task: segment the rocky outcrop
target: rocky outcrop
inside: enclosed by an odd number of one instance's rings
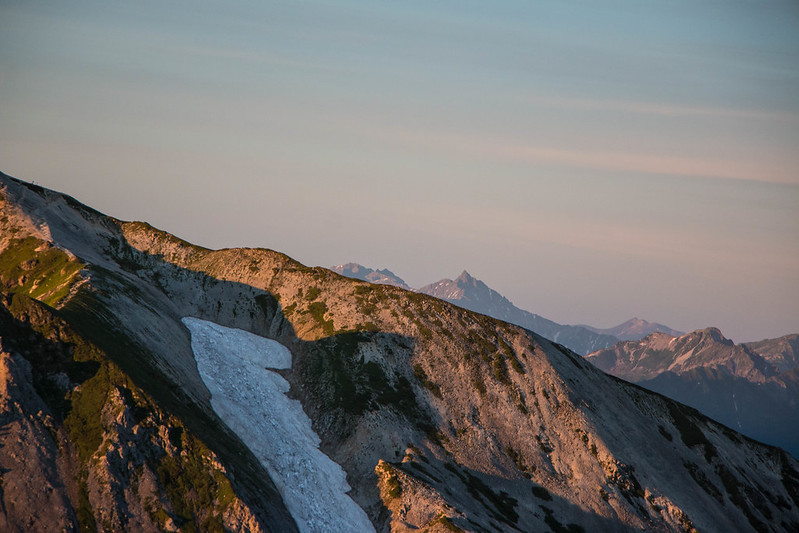
[[[0,531],[77,531],[78,524],[69,496],[69,492],[59,471],[64,465],[60,463],[57,443],[60,439],[52,416],[46,406],[33,388],[31,366],[22,355],[10,353],[3,347],[0,351],[0,428],[0,503],[2,507],[0,514]],[[37,487],[34,492],[29,487]]]

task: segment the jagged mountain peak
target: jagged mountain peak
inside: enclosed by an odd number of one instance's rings
[[[465,270],[454,280],[460,283],[474,284],[475,285],[482,282],[474,277]]]
[[[454,303],[468,309],[514,323],[513,314],[521,311],[506,298],[480,280],[472,276],[465,270],[454,280],[446,278],[432,284],[420,288],[419,292]]]
[[[421,288],[420,292],[428,293],[428,289],[441,293],[448,291],[459,289],[466,292],[461,293],[471,296],[479,297],[489,295],[498,298],[508,299],[503,297],[496,291],[492,289],[481,280],[473,276],[468,271],[463,270],[461,274],[453,279],[445,278]]]
[[[689,333],[691,335],[705,336],[717,341],[728,341],[719,328],[714,326],[709,326],[711,327],[702,328]]]
[[[658,331],[651,333],[642,339],[631,341],[622,341],[611,347],[589,354],[587,358],[602,369],[615,375],[635,381],[650,379],[664,372],[683,373],[699,367],[726,367],[732,374],[754,380],[763,381],[777,372],[769,363],[743,345],[736,345],[716,327],[709,327],[681,335],[677,337]]]
[[[707,343],[718,343],[730,346],[734,346],[734,342],[730,339],[725,337],[719,328],[715,327],[708,327],[692,332],[693,336],[698,338]]]
[[[594,332],[584,327],[558,324],[539,315],[520,309],[504,296],[464,270],[455,280],[447,278],[420,288],[419,292],[436,297],[477,312],[521,326],[555,341],[582,355],[600,348],[609,346],[619,340],[612,336]]]
[[[799,385],[789,372],[797,368],[781,355],[784,343],[764,341],[760,348],[773,353],[775,364],[758,354],[749,345],[737,345],[715,327],[708,327],[675,337],[661,332],[654,332],[639,340],[620,342],[612,347],[589,354],[586,358],[602,370],[688,404],[717,419],[753,437],[782,446],[795,454],[799,454],[799,434],[793,421],[799,416],[799,407],[795,400],[799,395]]]

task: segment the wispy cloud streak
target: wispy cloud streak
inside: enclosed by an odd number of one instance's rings
[[[690,106],[651,102],[614,100],[586,99],[551,97],[542,97],[532,99],[539,104],[576,110],[599,110],[614,111],[663,116],[686,117],[709,117],[786,122],[795,122],[799,125],[799,114],[790,112],[774,112],[755,109],[738,109],[726,107]]]

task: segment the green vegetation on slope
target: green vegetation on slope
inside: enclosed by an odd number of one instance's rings
[[[0,277],[3,291],[24,294],[54,306],[67,296],[78,273],[85,266],[76,260],[71,259],[68,254],[44,241],[31,237],[12,240],[9,246],[0,256]]]
[[[34,385],[55,417],[56,429],[63,428],[74,450],[77,470],[74,474],[78,489],[76,514],[82,531],[106,530],[109,524],[98,524],[90,502],[88,487],[89,471],[98,467],[97,459],[105,455],[117,441],[124,450],[126,440],[136,448],[139,464],[126,465],[133,470],[148,469],[156,474],[162,491],[169,503],[165,507],[159,498],[148,503],[151,515],[163,528],[165,519],[170,519],[184,531],[223,531],[223,515],[235,497],[231,484],[207,447],[177,419],[165,412],[100,350],[77,333],[61,317],[59,311],[20,293],[4,297],[0,312],[0,334],[7,349],[14,349],[14,339],[25,339],[26,357],[32,364]],[[118,433],[119,416],[125,410],[139,430]],[[136,474],[129,473],[118,481],[124,486],[139,483]],[[58,374],[66,374],[71,384],[58,386],[54,380]],[[169,434],[171,447],[161,438],[162,434]]]

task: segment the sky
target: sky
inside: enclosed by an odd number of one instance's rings
[[[609,327],[635,316],[686,331],[715,325],[738,343],[799,332],[799,4],[793,1],[432,1],[420,2],[310,1],[28,2],[0,0],[0,171],[66,193],[116,218],[145,221],[190,241],[213,248],[247,246],[279,250],[308,265],[329,266],[349,262],[390,269],[415,288],[468,271],[521,307],[561,323]]]

